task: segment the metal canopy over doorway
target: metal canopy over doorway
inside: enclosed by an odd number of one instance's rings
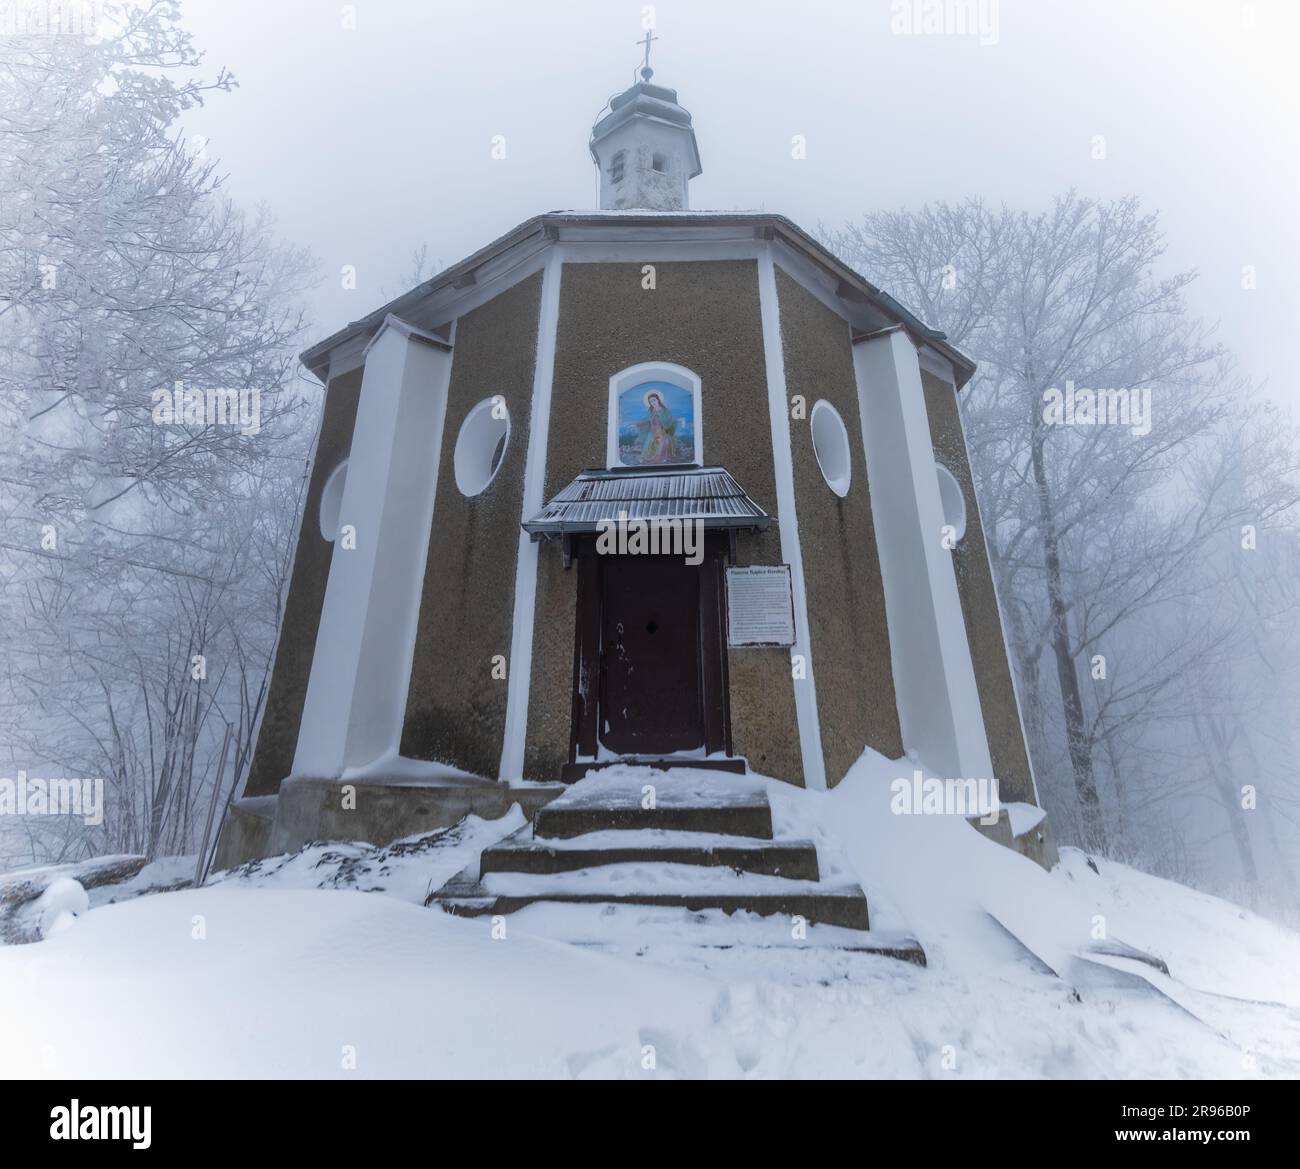
[[[771,518],[754,503],[724,468],[687,468],[584,471],[523,527],[535,538],[561,538],[566,568],[576,560],[577,590],[569,763],[564,778],[577,778],[597,759],[616,756],[652,759],[732,755],[725,630],[725,564],[733,558],[736,531],[766,529]],[[662,539],[610,541],[613,527],[657,529]],[[664,533],[677,532],[686,524],[694,529],[690,556],[683,556],[681,544],[671,547]]]

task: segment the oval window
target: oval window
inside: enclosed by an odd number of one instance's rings
[[[955,532],[955,540],[960,541],[965,535],[967,518],[965,499],[960,485],[957,480],[947,468],[936,463],[935,467],[938,480],[944,520],[944,524],[953,528]]]
[[[464,496],[471,497],[480,494],[489,486],[504,460],[510,432],[509,413],[502,398],[494,397],[482,401],[470,410],[461,426],[454,452],[454,473],[457,487]]]
[[[836,495],[843,497],[847,495],[851,484],[852,466],[848,431],[838,411],[827,400],[819,400],[814,406],[810,418],[814,450],[819,467],[828,486]]]
[[[348,460],[344,459],[328,477],[322,490],[319,508],[319,524],[322,537],[329,542],[333,542],[336,538],[341,524],[341,508],[347,473]]]

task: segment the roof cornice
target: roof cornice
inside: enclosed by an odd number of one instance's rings
[[[611,236],[626,235],[628,228],[648,230],[652,235],[660,229],[672,229],[680,241],[681,230],[706,232],[710,227],[739,226],[752,230],[756,239],[779,239],[835,278],[838,297],[850,302],[865,303],[890,323],[903,327],[918,346],[928,346],[952,364],[955,384],[959,390],[973,374],[976,363],[947,341],[945,334],[926,325],[907,308],[852,269],[791,220],[770,212],[655,211],[555,211],[532,217],[463,260],[305,350],[301,355],[302,364],[323,381],[327,378],[330,352],[362,334],[374,335],[390,316],[409,317],[413,308],[441,290],[472,286],[476,269],[495,258],[542,237],[551,242],[559,241],[564,227],[581,226],[586,233],[608,231]]]

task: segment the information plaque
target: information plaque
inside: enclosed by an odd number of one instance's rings
[[[756,566],[730,567],[726,570],[727,598],[728,644],[733,647],[793,646],[795,637],[790,565]]]

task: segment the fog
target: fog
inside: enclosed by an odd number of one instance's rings
[[[1300,80],[1291,57],[1300,35],[1300,8],[1286,0],[988,1],[994,35],[896,35],[891,1],[775,3],[694,0],[655,4],[654,80],[674,88],[694,116],[705,173],[691,185],[696,208],[762,208],[786,214],[807,229],[836,225],[865,211],[973,195],[1034,209],[1070,187],[1103,199],[1133,193],[1160,215],[1169,240],[1168,269],[1198,268],[1192,310],[1221,323],[1220,338],[1277,398],[1300,403],[1286,352],[1300,303],[1300,239],[1294,225]],[[402,290],[412,251],[427,241],[430,260],[448,266],[535,213],[595,203],[587,132],[605,100],[635,79],[644,4],[600,1],[431,3],[359,0],[352,29],[335,0],[187,0],[186,21],[212,65],[233,69],[241,89],[214,98],[189,121],[232,175],[231,192],[243,203],[265,200],[279,216],[284,234],[314,250],[326,274],[315,303],[320,338]],[[343,292],[337,273],[345,263],[357,268],[357,290]],[[795,134],[807,138],[807,159],[790,157]],[[1246,265],[1256,266],[1257,288],[1241,288]],[[506,138],[506,158],[491,157],[496,134]],[[1105,159],[1093,159],[1096,135],[1105,136]]]
[[[1288,359],[1300,298],[1297,230],[1300,5],[1294,0],[561,0],[0,0],[0,747],[0,987],[1,1072],[139,1075],[620,1075],[678,1076],[1295,1076],[1300,1058],[1300,398]],[[417,311],[331,356],[325,394],[295,355],[541,213],[596,205],[591,126],[640,73],[651,28],[653,77],[691,111],[702,164],[691,207],[782,213],[947,335],[971,367],[889,302],[821,312],[815,266],[787,262],[782,240],[733,252],[675,224],[643,233],[656,251],[638,273],[568,244],[448,302],[452,345]],[[678,207],[690,138],[653,104],[600,140],[607,206]],[[740,263],[668,264],[695,277],[646,300],[681,237]],[[250,1047],[248,997],[272,968],[292,994],[259,1010]],[[380,987],[341,1016],[331,978]],[[645,1015],[650,981],[674,1011]],[[1200,1115],[1246,1117],[1231,1096]]]

